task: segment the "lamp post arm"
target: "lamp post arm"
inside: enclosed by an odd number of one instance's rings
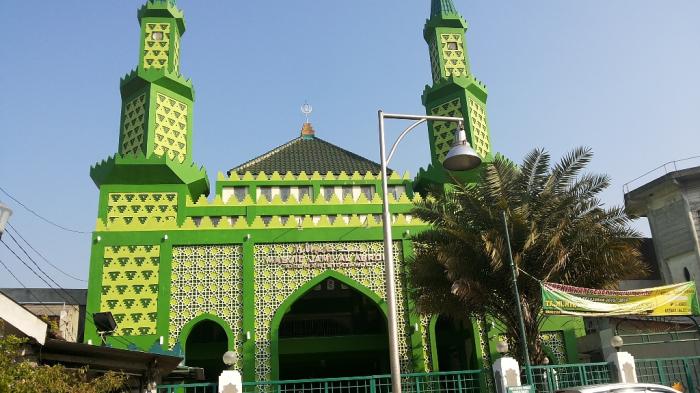
[[[427,121],[427,119],[420,119],[405,129],[399,136],[393,144],[391,148],[388,156],[386,159],[387,166],[391,160],[398,146],[398,145],[405,136],[416,127],[421,124]]]

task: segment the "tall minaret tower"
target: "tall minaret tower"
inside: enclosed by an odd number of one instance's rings
[[[95,166],[90,174],[98,186],[106,184],[150,184],[149,178],[155,184],[182,183],[187,184],[191,196],[195,199],[202,193],[208,193],[208,181],[202,170],[194,167],[192,160],[192,111],[194,96],[192,84],[179,73],[180,40],[186,29],[183,14],[175,5],[173,0],[150,0],[138,10],[137,15],[140,25],[138,66],[122,78],[120,88],[122,102],[118,148],[118,154]]]
[[[430,17],[424,27],[424,36],[429,48],[432,76],[432,85],[426,86],[422,96],[422,101],[428,115],[464,117],[467,137],[471,145],[486,163],[492,159],[486,109],[487,90],[485,86],[471,74],[465,35],[467,23],[457,12],[452,0],[432,0]],[[454,172],[448,174],[441,164],[453,142],[456,123],[432,122],[428,125],[431,156],[431,163],[427,169],[421,169],[417,179],[417,188],[421,188],[430,183],[443,184],[457,179],[461,181],[474,181],[477,169],[466,174]]]

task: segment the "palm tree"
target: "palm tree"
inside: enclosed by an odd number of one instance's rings
[[[523,273],[518,275],[519,292],[531,360],[537,364],[544,358],[539,335],[540,327],[546,317],[543,313],[539,280],[593,288],[613,288],[622,279],[634,273],[644,272],[648,269],[640,259],[638,248],[640,233],[628,227],[630,219],[620,207],[605,208],[597,196],[611,183],[608,175],[580,174],[593,156],[589,148],[577,148],[563,157],[560,162],[550,168],[550,155],[541,148],[527,154],[520,168],[501,156],[483,167],[480,181],[475,184],[462,184],[430,190],[427,197],[414,208],[414,215],[431,225],[431,229],[414,236],[415,257],[409,269],[414,298],[421,312],[431,314],[443,313],[459,318],[489,315],[502,322],[507,335],[519,341],[518,317],[513,296],[512,274],[509,265],[502,212],[506,212],[515,266]]]

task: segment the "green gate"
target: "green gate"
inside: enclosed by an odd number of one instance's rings
[[[553,365],[540,365],[531,367],[536,391],[541,392],[552,393],[557,390],[577,386],[610,383],[615,382],[616,378],[611,363],[603,362],[596,363]],[[527,383],[524,368],[521,372],[521,379],[523,384]]]
[[[636,367],[636,371],[639,382],[655,383],[667,386],[677,383],[683,384],[683,392],[700,392],[699,376],[700,372],[700,355],[693,357],[664,358],[656,359],[638,359],[635,361]]]

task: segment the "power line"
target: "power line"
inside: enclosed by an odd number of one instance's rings
[[[48,282],[28,264],[11,248],[9,246],[4,240],[0,239],[0,242],[26,267],[35,275],[38,277],[51,289],[60,297],[65,301],[68,299]],[[15,242],[25,254],[37,267],[41,272],[70,298],[73,300],[74,304],[79,305],[80,303],[63,288],[50,278],[26,252],[22,247],[10,233],[6,231]],[[124,337],[118,336],[112,336],[114,340],[115,340],[127,347],[130,345],[137,345]],[[91,314],[86,312],[86,316],[85,321],[90,323],[97,329],[96,325]],[[34,295],[32,296],[41,303]]]
[[[47,312],[47,315],[52,313],[51,312],[45,304],[35,296],[33,292],[14,274],[2,260],[0,260],[0,263],[7,271],[23,288],[27,290],[30,295],[41,305],[42,305]]]
[[[44,260],[48,264],[58,271],[66,276],[75,280],[83,282],[87,282],[88,281],[76,277],[66,272],[54,264],[49,261],[46,257],[39,252],[26,240],[12,224],[8,222],[8,225],[20,239],[24,241],[27,245],[32,250]]]
[[[44,221],[56,227],[66,231],[81,234],[89,234],[92,232],[81,231],[68,228],[46,218],[42,216],[18,200],[1,187],[0,186],[0,191],[6,195],[15,202],[34,215]]]
[[[73,304],[79,304],[79,302],[50,276],[40,267],[16,239],[11,232],[7,231],[6,232],[15,243],[40,272],[53,283],[56,287],[62,291],[71,299],[76,303]],[[47,283],[48,286],[51,287],[51,285]],[[4,241],[0,240],[1,241],[4,243]],[[15,252],[11,250],[13,253]]]

